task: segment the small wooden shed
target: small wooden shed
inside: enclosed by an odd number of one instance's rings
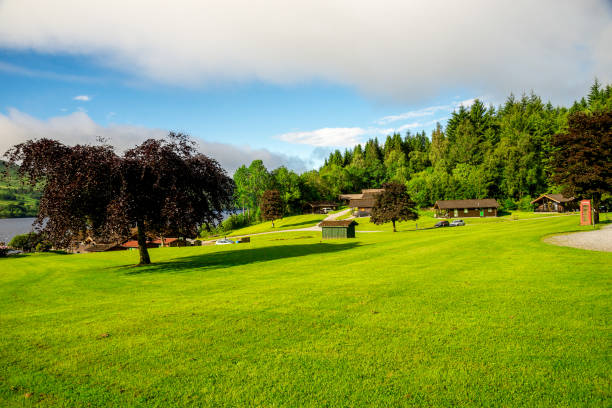
[[[341,220],[339,221],[331,220],[329,221],[323,221],[320,225],[322,229],[322,239],[334,239],[351,238],[355,238],[355,227],[358,223],[353,220]]]

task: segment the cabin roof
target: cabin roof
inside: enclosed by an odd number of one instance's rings
[[[374,197],[369,197],[367,198],[350,200],[349,205],[349,207],[360,208],[372,208],[375,206],[376,198]]]
[[[363,194],[343,194],[339,195],[339,198],[343,200],[348,200],[359,199],[363,198]]]
[[[351,225],[358,225],[356,221],[352,220],[330,220],[328,221],[322,221],[320,224],[321,227],[348,227]]]
[[[337,207],[337,204],[332,202],[329,202],[322,201],[318,202],[308,202],[304,204],[307,205],[313,208],[318,207]]]
[[[166,245],[170,243],[174,242],[178,240],[178,238],[164,238],[164,245]],[[155,244],[160,244],[162,243],[161,239],[158,239],[151,241],[151,242]]]
[[[434,208],[444,209],[467,208],[498,208],[499,206],[498,202],[494,199],[470,199],[466,200],[440,200],[435,202]]]
[[[558,203],[562,203],[567,202],[574,201],[575,197],[566,197],[562,194],[543,194],[534,200],[530,202],[533,204],[541,200],[546,197],[547,198]]]

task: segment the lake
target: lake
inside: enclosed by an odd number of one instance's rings
[[[32,225],[35,219],[36,218],[0,218],[0,242],[8,243],[15,235],[24,234],[32,231]],[[223,217],[225,219],[231,214],[228,212],[224,212]],[[236,213],[240,213],[241,211],[237,209]]]
[[[32,225],[35,219],[36,218],[0,218],[0,242],[8,243],[15,235],[23,234],[32,231]]]

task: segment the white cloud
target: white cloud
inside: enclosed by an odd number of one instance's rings
[[[431,116],[440,111],[447,111],[452,109],[453,105],[442,105],[440,106],[434,106],[412,111],[410,111],[396,115],[392,115],[386,116],[378,120],[376,123],[381,124],[385,124],[397,121],[402,120],[427,116]]]
[[[164,129],[158,129],[132,125],[114,124],[103,126],[96,123],[84,112],[76,112],[63,116],[58,116],[45,120],[41,120],[15,109],[9,109],[7,115],[0,114],[0,157],[12,146],[30,139],[35,139],[44,137],[58,140],[66,144],[71,145],[82,143],[95,143],[98,136],[106,139],[120,152],[132,147],[148,138],[162,138],[169,132]],[[248,164],[255,159],[261,159],[268,168],[272,169],[284,165],[297,171],[304,171],[307,167],[306,163],[299,158],[272,152],[266,149],[260,149],[223,143],[211,142],[196,138],[200,151],[215,159],[231,174],[242,164]]]
[[[241,0],[223,1],[179,0],[172,2],[144,0],[93,0],[76,2],[72,0],[5,0],[0,3],[0,46],[12,49],[91,56],[96,62],[156,80],[183,85],[200,85],[222,80],[233,81],[255,80],[281,84],[320,80],[354,87],[369,94],[406,101],[416,101],[438,97],[444,93],[467,89],[496,98],[532,90],[556,102],[565,102],[583,94],[596,75],[604,82],[612,82],[612,59],[610,51],[612,21],[609,0],[523,0],[503,1],[475,0],[453,1],[360,0],[262,1]]]
[[[287,133],[277,136],[277,139],[290,143],[297,144],[302,144],[316,147],[315,151],[326,151],[331,150],[326,148],[343,147],[351,148],[369,138],[390,135],[394,133],[400,133],[410,129],[431,125],[436,121],[424,122],[426,123],[415,122],[403,124],[396,127],[381,128],[379,127],[369,127],[365,128],[357,127],[335,128],[323,128],[310,131],[294,132]]]
[[[361,137],[367,133],[367,130],[357,127],[351,128],[324,128],[311,131],[295,132],[286,133],[278,136],[277,138],[283,141],[291,143],[323,147],[325,146],[334,147],[351,147],[361,142]]]
[[[468,108],[478,99],[482,101],[482,96],[477,98],[472,98],[452,103],[452,104],[427,107],[418,110],[410,111],[395,115],[391,115],[383,117],[376,121],[377,124],[383,125],[397,121],[435,115],[439,113],[449,113],[461,106]],[[404,125],[404,129],[421,126],[441,121],[439,118],[422,125],[416,121],[414,124]]]
[[[60,74],[53,72],[26,68],[0,61],[0,72],[5,72],[11,74],[18,74],[26,77],[39,78],[43,78],[60,81],[84,83],[98,83],[103,81],[98,78],[89,77],[77,75],[72,75]],[[0,20],[2,20],[2,4],[0,4]]]
[[[78,95],[73,98],[73,100],[79,101],[83,101],[86,102],[91,100],[91,97],[87,95]]]
[[[462,106],[466,108],[469,108],[476,100],[480,98],[472,98],[470,99],[464,100],[456,104],[456,107]]]

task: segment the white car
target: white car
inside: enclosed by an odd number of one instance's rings
[[[235,242],[226,238],[222,238],[222,239],[217,240],[215,244],[218,245],[223,245],[234,244]]]
[[[462,220],[453,220],[450,224],[451,227],[458,226],[465,226],[465,222]]]

